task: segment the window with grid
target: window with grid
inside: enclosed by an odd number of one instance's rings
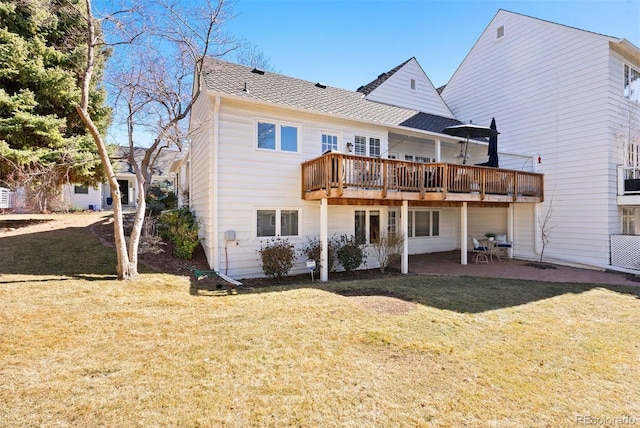
[[[330,150],[338,150],[338,139],[337,135],[327,134],[329,133],[323,133],[322,136],[322,153],[323,153]]]
[[[625,64],[624,67],[624,97],[628,99],[637,103],[640,103],[640,72],[638,69],[634,68],[629,65]]]

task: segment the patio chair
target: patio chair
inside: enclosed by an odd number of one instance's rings
[[[473,254],[472,260],[478,265],[478,262],[489,263],[491,258],[491,252],[489,247],[481,245],[478,239],[472,236],[472,249],[471,251]]]
[[[507,237],[506,234],[500,234],[495,236],[495,253],[499,261],[501,255],[505,257],[511,258],[509,250],[513,248],[513,241],[507,241]]]

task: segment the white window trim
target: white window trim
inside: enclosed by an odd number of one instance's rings
[[[365,245],[367,246],[372,245],[370,235],[370,228],[371,224],[370,220],[371,216],[371,212],[378,212],[379,222],[379,227],[378,234],[380,238],[386,229],[386,222],[388,222],[387,216],[384,214],[384,210],[379,207],[377,208],[368,208],[362,209],[358,208],[354,209],[352,215],[352,219],[355,220],[355,215],[356,211],[365,211]],[[353,237],[356,237],[355,222],[354,223]]]
[[[301,240],[303,236],[302,225],[302,207],[284,207],[262,206],[254,206],[252,217],[252,234],[255,241],[262,241],[270,239],[288,239],[295,242]],[[275,236],[257,236],[257,211],[264,211],[276,211],[275,218]],[[282,211],[298,211],[298,235],[290,235],[282,236],[281,231],[281,215]]]
[[[365,132],[357,132],[353,134],[353,141],[355,145],[356,136],[365,138],[365,156],[371,157],[370,146],[370,138],[374,138],[380,140],[380,155],[375,157],[381,158],[385,152],[385,143],[386,141],[383,136],[378,135],[374,134],[370,134]],[[355,155],[355,148],[354,153]]]
[[[442,214],[441,210],[437,209],[413,209],[409,210],[408,214],[410,217],[407,221],[407,226],[414,229],[405,231],[407,238],[412,239],[429,239],[438,238],[441,236],[439,232],[438,236],[433,234],[433,212],[439,212],[440,225],[442,218]],[[430,225],[429,236],[420,236],[418,237],[414,236],[415,232],[415,212],[430,212]]]
[[[287,154],[296,155],[300,154],[302,149],[301,147],[302,143],[302,124],[263,117],[256,117],[254,123],[254,146],[255,150],[262,152]],[[258,123],[268,123],[276,125],[276,134],[275,149],[262,148],[258,147]],[[295,127],[297,130],[297,144],[296,151],[292,151],[282,150],[281,145],[281,127],[284,126]]]
[[[320,147],[322,151],[322,136],[325,135],[333,136],[337,137],[337,151],[338,149],[339,151],[342,146],[342,142],[343,138],[342,137],[342,133],[340,132],[328,130],[321,130],[320,133]]]

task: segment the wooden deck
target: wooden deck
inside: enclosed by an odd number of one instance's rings
[[[411,205],[431,205],[454,206],[467,202],[473,205],[501,205],[511,203],[537,203],[543,201],[543,174],[487,167],[442,163],[419,163],[351,155],[339,153],[328,153],[302,164],[301,198],[305,200],[318,200],[327,198],[331,204],[340,204],[359,205],[366,204],[399,205],[406,200]]]

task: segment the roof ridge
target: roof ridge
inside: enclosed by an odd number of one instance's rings
[[[412,57],[399,65],[388,71],[379,75],[376,79],[372,81],[365,85],[359,87],[356,91],[362,93],[365,95],[371,94],[370,93],[382,84],[408,63],[410,61],[416,57]]]

